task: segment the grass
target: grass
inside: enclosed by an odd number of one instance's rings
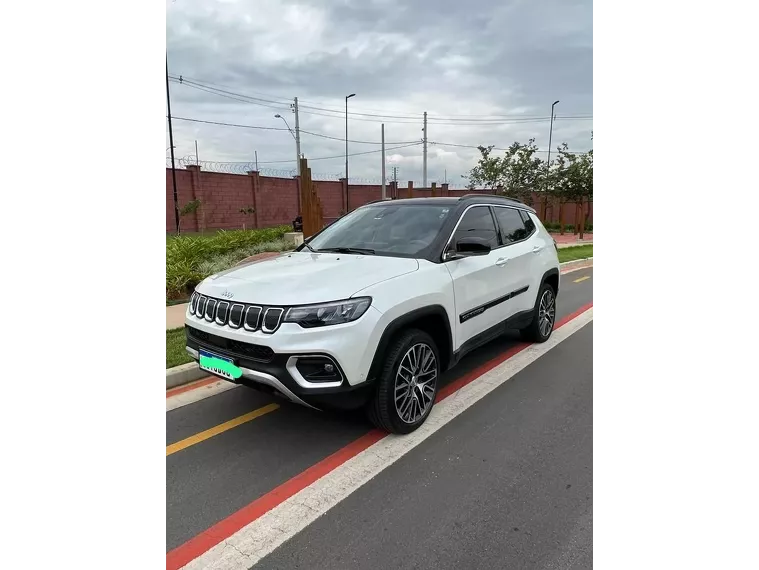
[[[593,245],[591,244],[572,247],[558,248],[558,254],[559,262],[562,263],[575,260],[588,258],[593,256]]]
[[[191,362],[192,359],[185,349],[185,342],[186,340],[184,327],[179,328],[166,331],[166,365],[167,369]]]
[[[272,228],[250,230],[220,231],[210,235],[191,235],[167,236],[166,247],[166,301],[185,299],[190,295],[195,286],[207,276],[233,266],[245,257],[266,251],[285,251],[290,249],[283,239],[284,234],[292,230],[290,226],[280,226]]]

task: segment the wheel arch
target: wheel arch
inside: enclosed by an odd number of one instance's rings
[[[450,323],[447,312],[442,305],[429,305],[415,309],[396,318],[386,326],[381,336],[371,364],[368,376],[369,381],[375,381],[383,363],[383,357],[391,341],[401,332],[410,328],[416,328],[425,332],[431,336],[436,343],[441,361],[441,372],[445,371],[453,359],[453,341]]]
[[[554,293],[558,295],[560,279],[559,277],[560,275],[559,269],[554,267],[545,272],[541,280],[540,285],[538,291],[542,288],[543,284],[548,283],[554,288]]]

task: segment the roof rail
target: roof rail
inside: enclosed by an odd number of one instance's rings
[[[461,195],[463,196],[459,197],[459,201],[481,197],[501,197],[503,196],[498,196],[494,194],[480,193],[468,193],[470,194]]]
[[[517,205],[521,207],[534,212],[535,210],[528,205],[515,199],[506,196],[500,195],[489,194],[479,193],[474,193],[461,196],[458,200],[460,201],[465,200],[480,198],[485,198],[492,199],[500,201],[505,201],[511,204]]]
[[[386,198],[382,198],[375,200],[370,201],[363,204],[363,205],[367,205],[376,203],[380,202],[389,201],[393,200],[393,198],[388,197]]]

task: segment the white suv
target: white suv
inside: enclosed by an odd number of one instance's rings
[[[424,423],[435,401],[441,374],[468,352],[499,336],[505,329],[519,329],[527,340],[543,343],[553,332],[559,283],[559,264],[554,242],[531,208],[509,199],[484,195],[380,201],[362,206],[306,240],[296,251],[215,274],[197,285],[186,314],[187,350],[202,368],[229,380],[282,395],[296,403],[317,408],[347,409],[365,407],[376,426],[392,433],[409,433]]]

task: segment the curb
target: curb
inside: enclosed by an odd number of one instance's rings
[[[195,362],[192,362],[172,368],[166,370],[166,388],[167,390],[199,380],[208,377],[210,373],[201,370]],[[593,260],[593,257],[565,262],[560,264],[561,269],[572,268],[573,266],[582,264]]]
[[[172,368],[166,370],[166,390],[196,381],[209,376],[209,373],[201,370],[195,362],[189,363]]]

